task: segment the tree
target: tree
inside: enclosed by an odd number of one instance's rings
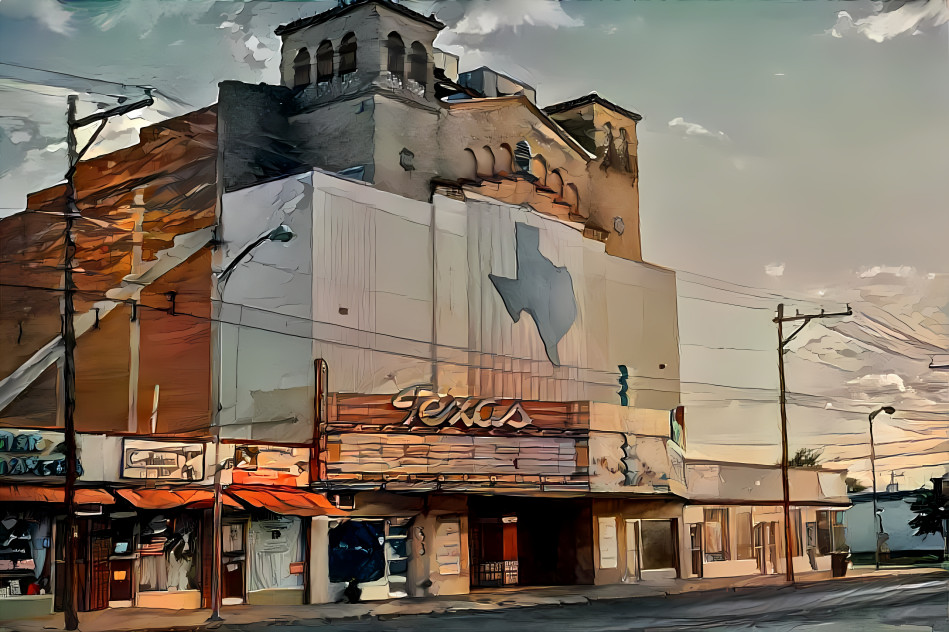
[[[909,521],[909,526],[916,529],[915,535],[938,534],[942,535],[944,543],[943,560],[949,559],[949,517],[949,497],[942,493],[946,485],[938,479],[933,479],[933,489],[927,489],[923,488],[917,491],[917,498],[913,501],[906,501],[911,503],[911,510],[917,515]]]
[[[916,515],[908,524],[916,530],[915,535],[938,534],[946,537],[946,522],[949,518],[949,498],[938,494],[934,489],[923,488],[917,491],[916,499],[911,502],[911,509]]]
[[[868,488],[859,482],[856,478],[852,477],[847,477],[845,480],[845,485],[846,483],[848,493],[856,493],[864,491]]]
[[[818,465],[818,462],[822,454],[822,450],[807,448],[800,448],[789,461],[789,466],[794,467],[813,467]]]

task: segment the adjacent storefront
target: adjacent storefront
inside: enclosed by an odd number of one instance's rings
[[[719,577],[784,573],[787,567],[785,542],[788,537],[794,573],[831,570],[831,554],[847,551],[845,513],[848,505],[844,471],[821,468],[792,468],[789,474],[792,491],[789,528],[785,529],[780,467],[695,461],[688,464],[690,503],[684,510],[688,540],[688,577]]]

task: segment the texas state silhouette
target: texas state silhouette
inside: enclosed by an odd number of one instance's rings
[[[576,318],[577,308],[571,277],[566,267],[557,267],[539,251],[539,228],[518,222],[516,226],[516,278],[488,275],[503,301],[507,310],[514,322],[518,322],[522,311],[530,314],[537,328],[549,359],[555,366],[561,366],[557,345],[569,330]]]

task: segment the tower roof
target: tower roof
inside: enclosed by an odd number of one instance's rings
[[[426,16],[391,0],[356,0],[341,5],[318,14],[297,20],[280,26],[275,29],[275,34],[282,36],[315,25],[323,23],[335,18],[346,14],[359,7],[371,4],[378,4],[412,19],[425,23],[439,30],[446,26],[433,15]]]
[[[566,111],[582,106],[590,104],[597,104],[636,121],[642,120],[642,115],[617,105],[600,96],[595,92],[591,92],[590,94],[571,100],[551,105],[543,108],[544,112],[551,115]]]

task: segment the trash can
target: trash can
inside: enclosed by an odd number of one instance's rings
[[[831,554],[831,561],[832,577],[843,577],[846,575],[848,567],[848,559],[851,554],[844,552],[836,552]]]

